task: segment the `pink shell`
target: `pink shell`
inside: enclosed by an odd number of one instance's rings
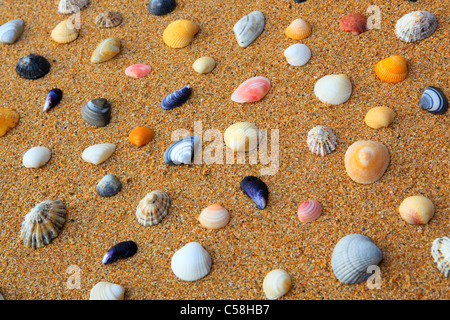
[[[126,68],[125,73],[128,76],[135,78],[140,78],[145,76],[149,74],[151,70],[151,67],[147,65],[143,64],[135,64]]]
[[[261,100],[265,96],[269,90],[271,86],[269,79],[262,77],[254,77],[247,80],[240,85],[234,92],[231,97],[232,101],[240,103],[253,102]]]
[[[310,222],[316,219],[320,216],[322,211],[322,207],[320,203],[318,201],[314,200],[306,200],[308,201],[301,202],[298,206],[298,219],[302,222]]]

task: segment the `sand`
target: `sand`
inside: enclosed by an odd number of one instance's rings
[[[147,11],[147,1],[93,1],[81,14],[82,26],[79,38],[70,44],[57,44],[50,39],[50,31],[65,17],[57,12],[58,0],[13,1],[3,0],[0,4],[0,23],[21,17],[25,22],[25,32],[14,45],[0,45],[0,107],[14,108],[20,115],[20,123],[0,139],[1,166],[0,275],[0,292],[7,300],[28,299],[88,299],[91,288],[99,281],[115,282],[125,287],[125,299],[266,299],[262,287],[264,276],[273,269],[282,268],[292,276],[293,288],[282,299],[449,299],[449,280],[443,277],[436,268],[430,253],[432,240],[449,234],[449,115],[432,115],[419,108],[418,101],[426,85],[438,86],[449,96],[449,3],[445,1],[353,1],[344,3],[330,0],[296,3],[292,0],[220,1],[204,0],[177,0],[178,7],[167,16],[152,16]],[[216,129],[222,132],[237,121],[253,121],[260,129],[279,130],[279,171],[273,175],[259,175],[263,164],[201,164],[168,167],[163,161],[163,152],[171,143],[172,131],[183,128],[193,133],[195,121],[201,121],[203,130]],[[383,253],[380,289],[369,289],[366,283],[343,285],[334,276],[331,267],[331,255],[336,242],[351,232],[369,236]],[[23,218],[38,202],[55,198],[63,200],[68,208],[67,221],[61,234],[50,244],[38,250],[25,248],[19,238]],[[376,140],[386,145],[391,155],[390,164],[382,179],[370,185],[358,185],[346,175],[343,158],[347,147],[357,140]],[[211,272],[198,282],[186,282],[179,279],[171,271],[170,262],[174,252],[190,241],[197,241],[210,253],[213,261]],[[394,34],[395,23],[402,15],[417,10],[426,10],[438,16],[439,27],[431,37],[416,43],[401,42]],[[304,67],[291,67],[286,62],[282,51],[295,42],[284,36],[284,28],[299,16],[313,25],[312,35],[303,41],[312,51],[312,59]],[[313,95],[314,84],[322,75],[344,73],[352,80],[353,92],[348,102],[338,106],[324,105]],[[158,226],[142,227],[135,218],[136,205],[149,192],[156,189],[168,192],[172,202],[169,214]],[[396,210],[403,198],[421,193],[432,200],[436,208],[435,217],[426,225],[407,225]],[[370,4],[378,5],[381,11],[381,28],[355,36],[339,29],[339,18],[350,12],[365,13]],[[183,49],[171,49],[162,42],[163,29],[171,22],[181,18],[195,20],[202,28],[191,44]],[[261,10],[267,19],[264,31],[247,49],[238,46],[231,28],[239,19],[254,10]],[[257,75],[269,78],[273,86],[264,99],[256,103],[241,105],[230,101],[231,94],[242,81]],[[372,68],[379,60],[397,53],[407,58],[410,74],[406,80],[397,84],[385,83],[376,78]],[[338,139],[337,150],[323,158],[312,154],[306,146],[307,132],[317,124],[332,127]],[[112,103],[112,120],[106,127],[96,128],[84,122],[79,111],[84,102],[100,96]],[[30,53],[41,54],[51,62],[51,70],[42,80],[21,79],[14,71],[17,60]],[[239,189],[240,180],[247,175],[257,175],[268,184],[270,195],[267,209],[259,210]],[[227,208],[232,216],[229,224],[221,230],[205,230],[196,219],[203,208],[217,202]],[[122,40],[122,52],[109,62],[91,65],[90,57],[97,44],[111,35]],[[388,128],[373,130],[362,121],[367,111],[374,106],[388,106],[395,110],[396,118]],[[136,256],[105,266],[101,262],[102,257],[113,244],[133,239],[139,246]],[[106,142],[116,143],[117,149],[110,159],[98,166],[82,161],[81,153],[89,145]],[[52,149],[52,160],[39,170],[22,167],[22,155],[30,148],[39,145]],[[193,89],[192,97],[181,107],[168,112],[158,107],[163,96],[189,83]],[[311,224],[300,223],[296,216],[298,202],[314,198],[322,203],[323,215]],[[102,198],[95,191],[96,184],[107,172],[116,175],[123,183],[123,190],[113,198]],[[155,130],[155,139],[141,148],[128,143],[128,133],[142,124]],[[111,29],[100,29],[94,23],[95,16],[105,10],[119,11],[123,16],[122,25]],[[65,95],[58,106],[46,113],[41,110],[46,94],[53,86],[62,89]],[[190,66],[200,56],[212,56],[218,63],[210,74],[198,75]],[[125,68],[134,63],[146,63],[152,67],[151,75],[141,79],[128,78],[124,73]],[[78,273],[80,282],[78,288],[74,279]]]

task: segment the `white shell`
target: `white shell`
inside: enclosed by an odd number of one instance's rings
[[[347,75],[343,74],[335,74],[331,75],[327,75],[319,79],[316,83],[314,88],[314,92],[316,96],[321,102],[326,103],[333,105],[337,105],[341,104],[345,102],[350,98],[352,91],[352,85]]]
[[[246,47],[250,45],[262,32],[264,28],[265,24],[265,19],[263,13],[259,11],[254,11],[240,19],[234,26],[233,29],[236,39],[238,43],[241,47]]]
[[[274,300],[279,298],[289,292],[292,287],[291,276],[285,271],[281,269],[276,269],[269,272],[264,279],[263,284],[263,290],[266,296],[270,300]]]
[[[36,147],[34,147],[28,150],[23,156],[23,162],[22,160],[23,165],[27,168],[37,168],[41,167],[47,163],[50,160],[51,156],[51,152],[48,148],[40,146]]]
[[[316,126],[308,132],[307,143],[308,147],[312,153],[324,156],[330,153],[335,150],[337,144],[336,137],[334,133],[331,128],[324,126]]]
[[[102,144],[99,144],[93,145],[85,149],[82,154],[82,159],[87,162],[94,164],[99,164],[107,160],[113,153],[115,151],[116,145],[111,143],[106,143]]]
[[[173,257],[172,255],[171,266],[172,270],[177,277],[183,280],[188,281],[195,281],[200,279],[206,276],[209,272],[212,264],[212,260],[209,254],[199,243],[195,242],[190,242],[174,253]]]
[[[89,300],[123,300],[124,298],[124,289],[122,286],[112,283],[103,281],[98,283],[92,288],[90,292],[90,296]]]
[[[311,52],[308,46],[298,43],[294,44],[289,47],[284,51],[284,55],[286,58],[288,63],[293,66],[302,66],[304,65],[310,60],[311,56]]]
[[[438,238],[434,240],[431,251],[432,256],[437,266],[438,270],[440,270],[445,277],[450,277],[450,237],[441,237],[443,238]]]
[[[397,21],[395,29],[395,33],[398,38],[403,41],[408,42],[414,42],[428,37],[434,33],[438,25],[437,19],[434,15],[429,12],[425,11],[415,11],[405,15]]]
[[[89,4],[89,0],[60,0],[58,7],[58,12],[64,14],[70,14],[75,13],[80,11],[84,8]]]
[[[237,122],[227,128],[224,134],[224,140],[226,145],[231,149],[236,152],[240,152],[244,151],[246,152],[254,150],[258,145],[262,137],[261,131],[257,128],[255,124],[248,122]]]
[[[24,28],[24,21],[21,19],[17,19],[8,22],[0,26],[0,43],[6,43],[11,44],[15,42],[20,36],[23,32]]]

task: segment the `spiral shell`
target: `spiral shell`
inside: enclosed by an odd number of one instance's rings
[[[73,41],[76,40],[79,34],[79,30],[76,28],[71,19],[66,19],[61,22],[53,29],[51,33],[51,37],[55,42],[60,43],[68,43]]]
[[[181,19],[173,22],[169,24],[166,28],[163,33],[163,40],[166,45],[172,48],[183,48],[190,44],[193,40],[195,35],[199,32],[200,28],[198,24],[194,22],[187,20]]]
[[[233,29],[236,39],[238,43],[241,47],[246,47],[250,45],[262,32],[264,28],[265,24],[265,18],[262,12],[258,11],[254,11],[240,19],[234,26]]]
[[[312,153],[322,156],[324,156],[330,153],[336,149],[337,142],[336,137],[334,133],[331,128],[324,126],[316,126],[308,132],[307,143],[308,147]]]
[[[350,80],[348,76],[344,74],[334,74],[332,75],[327,75],[319,79],[316,83],[314,88],[314,92],[316,96],[321,102],[326,103],[333,105],[337,105],[341,104],[345,102],[350,98],[352,91],[352,85]]]
[[[450,278],[450,237],[444,237],[435,239],[432,245],[431,254],[434,259],[434,263],[436,264],[437,268],[443,275],[445,277]]]
[[[109,60],[116,56],[120,51],[121,45],[120,40],[121,39],[112,37],[104,40],[100,43],[94,51],[91,57],[91,62],[94,63],[101,63]]]
[[[364,122],[370,127],[374,129],[384,128],[389,126],[393,121],[395,117],[395,113],[391,108],[382,106],[378,106],[380,107],[375,107],[370,109],[367,113],[364,119]]]
[[[90,292],[90,296],[89,300],[124,300],[124,294],[125,290],[122,286],[112,283],[103,281],[98,283],[92,288]]]
[[[23,155],[23,159],[22,162],[24,167],[29,168],[39,168],[43,166],[50,160],[51,156],[51,151],[46,147],[41,146],[37,146],[30,149]]]
[[[284,55],[286,58],[288,63],[293,66],[302,66],[304,65],[310,60],[311,56],[311,52],[308,46],[301,44],[297,43],[299,44],[294,44],[289,47],[284,51]]]
[[[227,146],[234,151],[237,152],[245,151],[246,152],[254,150],[258,145],[261,139],[261,134],[258,128],[253,123],[245,122],[237,122],[227,128],[224,134],[224,140]]]
[[[111,143],[106,143],[102,144],[96,144],[89,147],[84,150],[82,154],[82,159],[87,162],[97,165],[100,164],[108,159],[114,152],[116,148],[116,145]]]
[[[100,127],[106,126],[110,122],[111,118],[111,105],[106,99],[102,98],[96,98],[85,103],[82,107],[80,112],[83,119],[88,123],[95,126]]]
[[[298,218],[301,222],[310,222],[315,220],[320,216],[322,211],[322,207],[320,203],[318,201],[314,200],[306,200],[308,201],[301,202],[298,206],[297,214]]]
[[[292,283],[291,276],[287,272],[282,269],[276,269],[269,272],[265,277],[263,283],[263,290],[268,300],[275,300],[281,297],[290,291],[292,287]]]
[[[19,115],[16,111],[11,109],[5,108],[0,108],[0,137],[4,136],[8,131],[12,129],[18,124],[20,116]]]
[[[414,42],[419,40],[424,39],[430,36],[434,33],[437,28],[438,24],[437,18],[429,12],[425,11],[414,11],[403,16],[396,22],[395,31],[396,36],[401,40],[407,42]]]
[[[202,226],[208,229],[219,229],[225,227],[228,223],[230,219],[230,215],[228,211],[222,206],[218,204],[213,204],[203,209],[199,215],[198,219]]]
[[[24,30],[24,21],[21,19],[16,19],[11,21],[10,21],[0,26],[0,43],[4,43],[11,44],[15,42],[20,37]]]
[[[410,224],[427,224],[434,215],[435,211],[435,207],[432,201],[426,197],[419,195],[409,197],[403,200],[398,209],[401,217],[405,221]]]
[[[380,80],[390,83],[397,83],[402,81],[406,79],[408,75],[407,60],[403,57],[399,55],[393,55],[378,62],[375,66],[375,73]]]
[[[176,276],[182,280],[187,281],[195,281],[200,279],[206,276],[210,272],[212,261],[210,254],[197,242],[190,242],[174,253],[171,260],[171,267],[173,272]]]
[[[167,193],[163,192],[164,191],[155,190],[146,195],[139,203],[137,207],[136,213],[136,217],[139,223],[145,226],[153,226],[161,222],[163,218],[167,216],[169,210],[170,204],[170,199]]]
[[[308,22],[300,18],[298,18],[291,22],[289,26],[285,29],[285,35],[289,38],[293,39],[294,40],[301,40],[306,38],[310,36],[312,31],[312,27],[311,26]]]

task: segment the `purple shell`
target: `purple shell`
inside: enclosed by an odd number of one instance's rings
[[[268,193],[269,193],[267,185],[263,181],[256,177],[252,176],[246,176],[241,182],[240,186],[243,192],[261,209],[265,209],[268,199]]]
[[[117,244],[107,251],[102,260],[102,263],[106,265],[107,264],[114,262],[120,259],[124,259],[133,256],[137,251],[137,244],[133,241],[125,241]]]
[[[189,84],[184,87],[168,95],[161,101],[161,105],[162,109],[167,110],[169,110],[180,106],[186,102],[190,96],[192,91],[190,86]]]
[[[47,95],[43,109],[43,111],[47,111],[55,106],[61,101],[62,97],[62,92],[60,89],[56,88],[50,90]]]

